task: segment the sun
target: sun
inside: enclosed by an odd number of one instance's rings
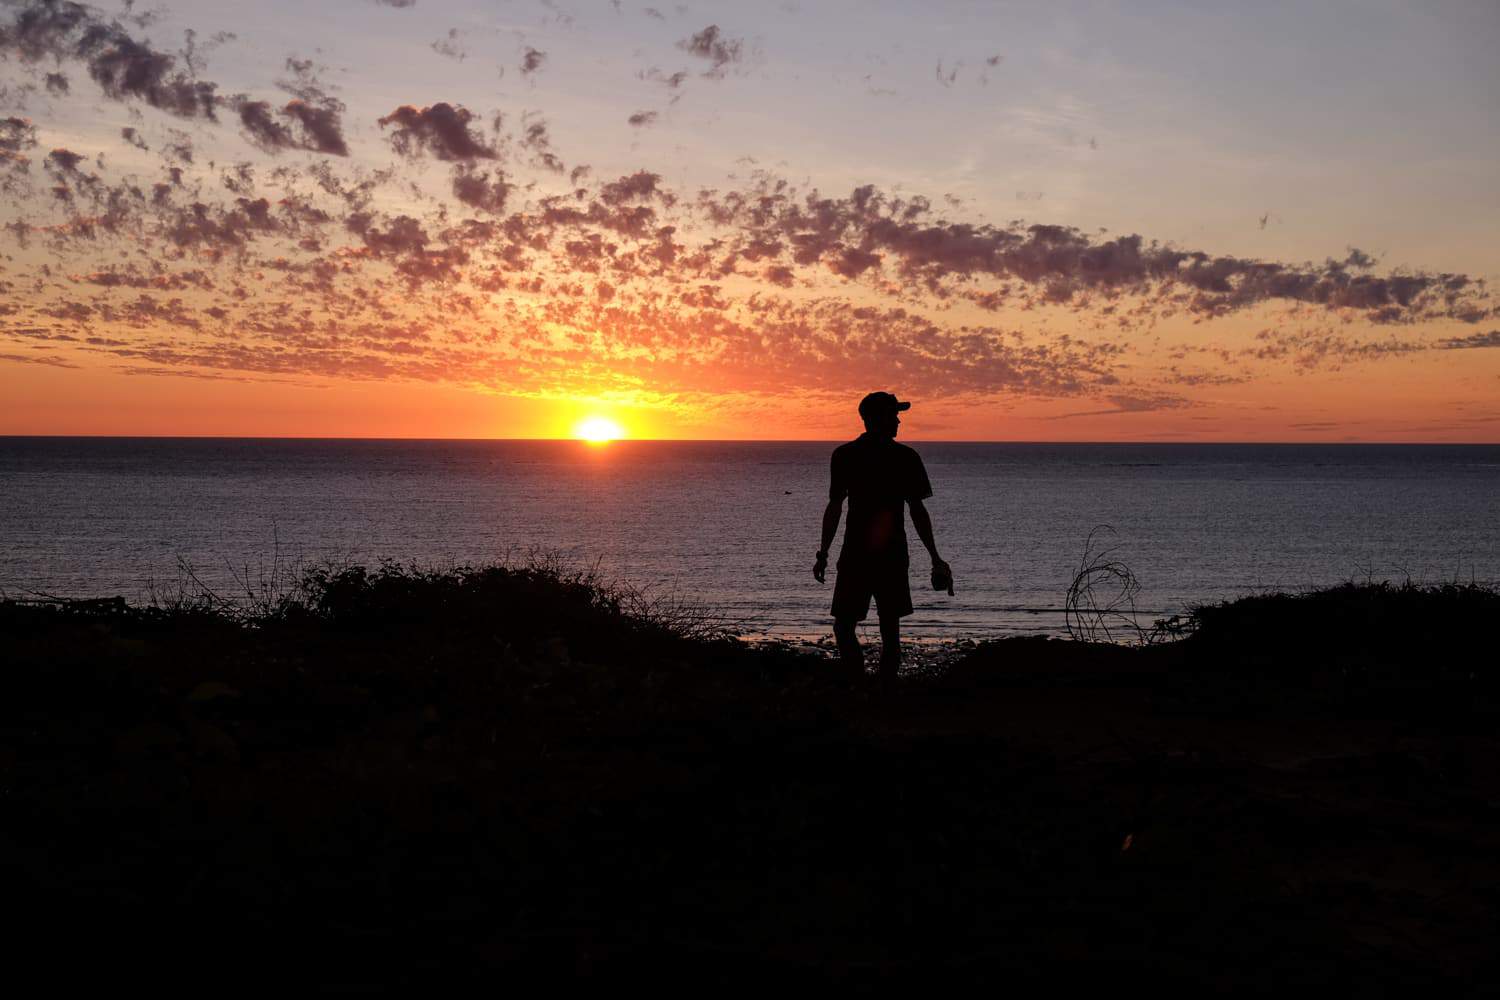
[[[578,439],[597,444],[601,444],[621,438],[625,435],[623,428],[616,422],[607,418],[595,416],[580,421],[574,428],[574,436]]]

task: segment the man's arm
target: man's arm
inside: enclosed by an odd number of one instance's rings
[[[835,500],[831,499],[825,508],[822,520],[821,538],[819,548],[820,552],[827,553],[834,540],[841,517],[843,504],[842,500]]]
[[[843,500],[848,494],[847,463],[841,460],[842,449],[835,449],[830,459],[829,499],[822,518],[821,536],[813,572],[815,579],[820,583],[824,583],[828,557],[828,551],[835,538],[842,512]]]
[[[909,504],[912,521],[917,533],[930,555],[933,562],[938,563],[942,562],[936,547],[931,518],[922,500],[910,500]]]
[[[939,555],[936,547],[931,518],[922,500],[913,499],[908,501],[910,507],[912,520],[919,537],[930,554],[934,570],[933,584],[936,589],[946,588],[951,597],[953,593],[951,568]]]
[[[824,583],[828,551],[836,535],[842,512],[843,503],[842,499],[830,499],[825,509],[822,520],[821,539],[814,569],[814,576],[820,583]]]

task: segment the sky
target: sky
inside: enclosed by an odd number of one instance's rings
[[[630,437],[833,440],[858,433],[857,400],[877,388],[913,401],[902,435],[924,440],[1500,441],[1500,115],[1500,5],[1480,2],[1172,3],[658,3],[551,0],[345,0],[86,5],[45,0],[0,0],[0,433],[353,437],[567,437],[587,418],[614,420]]]

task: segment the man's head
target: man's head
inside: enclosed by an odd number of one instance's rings
[[[867,429],[870,433],[882,435],[892,438],[896,437],[900,422],[899,413],[910,409],[912,403],[898,400],[896,396],[888,392],[876,391],[865,396],[860,403],[858,409]]]

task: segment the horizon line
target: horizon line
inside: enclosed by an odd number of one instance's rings
[[[623,437],[602,442],[567,436],[541,437],[401,437],[379,436],[157,434],[28,434],[0,433],[0,440],[33,439],[60,440],[265,441],[518,443],[575,443],[598,447],[613,444],[645,443],[762,444],[826,444],[844,442],[846,438],[703,438]],[[1500,441],[1382,440],[1221,440],[1209,439],[1179,440],[1077,440],[901,438],[914,443],[936,444],[1117,445],[1254,445],[1425,446],[1500,447]]]

